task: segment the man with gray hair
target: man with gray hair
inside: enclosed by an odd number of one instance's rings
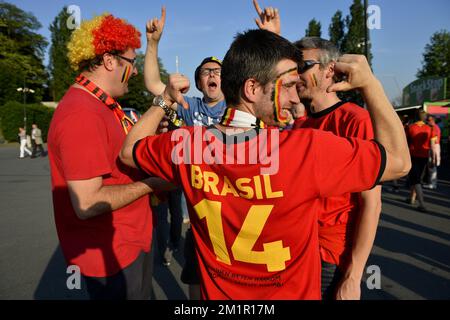
[[[319,241],[322,264],[322,299],[360,299],[360,284],[366,263],[372,247],[375,236],[381,210],[381,187],[377,186],[371,190],[358,193],[347,193],[339,196],[322,198],[322,208],[319,218]],[[309,107],[308,119],[293,127],[310,128],[328,131],[342,137],[355,137],[366,140],[372,140],[374,136],[371,120],[368,111],[351,102],[341,101],[335,92],[328,92],[328,88],[336,82],[335,62],[342,56],[336,46],[330,41],[317,37],[306,37],[294,43],[302,52],[304,60],[304,66],[299,69],[300,81],[297,86],[300,99]]]

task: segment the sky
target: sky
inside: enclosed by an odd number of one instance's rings
[[[160,17],[162,4],[167,7],[167,15],[165,29],[159,47],[159,55],[165,68],[171,73],[176,71],[176,56],[179,56],[179,72],[189,76],[191,80],[191,88],[188,95],[200,96],[193,82],[193,75],[196,67],[206,56],[215,56],[222,59],[237,32],[241,32],[256,27],[254,20],[257,16],[251,0],[228,0],[224,1],[210,0],[149,0],[145,1],[137,0],[120,1],[116,0],[50,0],[46,1],[26,0],[8,0],[25,11],[32,13],[43,26],[39,31],[50,42],[49,26],[64,6],[77,5],[80,9],[81,19],[85,20],[106,12],[127,20],[138,28],[142,34],[142,52],[145,52],[146,41],[145,36],[145,25],[147,20],[156,17]],[[372,44],[373,68],[375,75],[381,80],[390,99],[399,98],[404,87],[416,79],[415,75],[421,66],[424,50],[433,33],[442,30],[450,31],[450,0],[369,0],[369,5],[376,5],[380,10],[380,28],[371,30],[370,35]],[[280,9],[283,36],[292,41],[298,40],[304,36],[309,21],[314,18],[322,24],[322,38],[328,38],[328,28],[332,17],[337,10],[341,10],[345,17],[353,0],[258,0],[262,8],[270,6]]]

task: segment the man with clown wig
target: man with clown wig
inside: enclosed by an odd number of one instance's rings
[[[128,80],[138,73],[135,66],[136,56],[135,50],[141,47],[139,30],[125,21],[108,14],[104,14],[82,23],[79,29],[74,31],[68,46],[70,64],[79,74],[60,102],[50,125],[48,140],[55,222],[62,250],[68,265],[76,265],[83,276],[91,299],[149,299],[152,291],[152,257],[150,253],[153,224],[148,194],[157,188],[169,188],[162,180],[147,177],[140,172],[123,165],[118,158],[121,147],[133,124],[126,116],[115,99],[128,93]]]

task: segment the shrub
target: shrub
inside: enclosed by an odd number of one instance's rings
[[[18,102],[12,101],[0,107],[1,128],[5,139],[9,141],[18,141],[18,128],[24,126],[24,105]],[[41,130],[43,140],[46,141],[48,130],[54,111],[54,109],[45,106],[41,104],[26,104],[25,106],[27,118],[26,126],[27,134],[31,135],[31,124],[36,123]]]

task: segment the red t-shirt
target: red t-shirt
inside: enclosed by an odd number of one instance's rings
[[[124,208],[83,221],[76,216],[67,187],[67,181],[90,179],[96,177],[103,177],[103,185],[123,185],[142,180],[145,176],[138,170],[125,166],[118,158],[125,136],[125,132],[112,111],[100,101],[84,90],[71,87],[57,107],[51,123],[48,138],[48,148],[50,164],[55,221],[61,246],[68,264],[78,265],[84,275],[95,277],[111,276],[132,263],[142,251],[149,252],[152,234],[152,217],[148,196],[144,196]]]
[[[329,133],[309,129],[280,131],[276,129],[254,130],[228,137],[225,144],[223,134],[216,129],[200,127],[188,127],[164,134],[143,139],[134,146],[134,158],[137,165],[148,173],[182,185],[186,195],[195,240],[201,280],[202,299],[321,299],[320,272],[321,268],[318,239],[318,214],[321,196],[329,196],[368,189],[374,185],[384,170],[384,149],[374,142],[340,139]],[[190,155],[190,164],[177,162],[180,155]],[[218,160],[212,161],[207,154],[211,154]],[[260,160],[256,161],[258,147]],[[203,162],[202,154],[207,158]]]
[[[429,153],[431,146],[431,139],[436,137],[436,135],[431,127],[422,121],[418,121],[408,127],[407,131],[407,135],[409,146],[410,153],[412,157],[425,158],[429,158]]]
[[[341,195],[322,199],[322,208],[319,218],[319,238],[321,258],[322,260],[339,266],[351,249],[354,230],[354,224],[360,211],[360,203],[361,199],[359,193],[346,193]],[[299,127],[318,129],[325,131],[329,131],[340,137],[354,137],[366,140],[370,140],[374,138],[372,125],[369,113],[364,109],[353,103],[349,102],[339,102],[333,106],[320,112],[311,114]]]

